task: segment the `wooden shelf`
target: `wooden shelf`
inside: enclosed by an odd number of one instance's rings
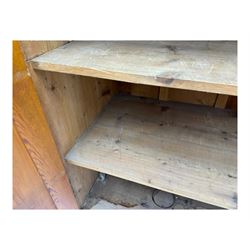
[[[222,94],[237,95],[237,42],[214,42],[202,41],[198,42],[188,41],[119,41],[113,42],[101,41],[97,42],[85,41],[80,42],[72,42],[44,54],[35,58],[31,61],[33,68],[43,70],[103,78],[133,83],[166,87],[201,91]]]
[[[160,102],[155,100],[124,96],[115,96],[90,128],[81,136],[65,157],[68,162],[75,165],[102,172],[138,183],[181,195],[225,208],[237,208],[237,119],[231,111],[192,105],[167,102]]]

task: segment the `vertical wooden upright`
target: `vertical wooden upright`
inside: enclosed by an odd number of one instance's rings
[[[13,105],[14,149],[13,190],[13,208],[47,208],[70,209],[78,208],[78,206],[65,172],[63,165],[43,111],[27,67],[19,42],[13,42]]]

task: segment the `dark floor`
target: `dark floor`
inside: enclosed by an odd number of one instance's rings
[[[132,182],[111,176],[106,175],[105,179],[101,177],[105,176],[100,174],[95,183],[89,193],[82,206],[83,209],[222,209],[217,207],[204,203],[194,200],[158,190],[145,186]]]

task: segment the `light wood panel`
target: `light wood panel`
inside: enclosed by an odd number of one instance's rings
[[[166,101],[173,101],[187,103],[203,105],[210,106],[214,106],[218,95],[213,93],[209,93],[197,91],[193,91],[177,89],[164,88],[160,88],[159,100]]]
[[[67,161],[73,164],[123,178],[146,185],[226,208],[237,208],[237,121],[232,112],[204,107],[185,104],[179,104],[168,102],[160,102],[150,99],[143,100],[139,98],[127,97],[116,97],[108,105],[92,127],[79,139],[71,150],[66,156]]]
[[[203,41],[199,42],[189,41],[149,41],[97,42],[83,41],[85,42],[72,42],[33,59],[32,62],[33,67],[37,69],[51,71],[103,78],[127,82],[173,88],[193,90],[224,94],[237,95],[237,43],[233,42]]]
[[[135,96],[151,98],[158,99],[159,97],[159,87],[155,86],[144,85],[140,84],[136,84],[121,82],[116,82],[117,87],[119,92],[129,94]]]
[[[134,96],[139,96],[143,97],[152,98],[158,99],[159,95],[159,87],[146,85],[136,84],[132,84],[130,94]]]
[[[157,99],[164,101],[172,101],[186,103],[202,105],[209,106],[214,106],[216,102],[216,100],[221,100],[221,95],[218,95],[213,93],[209,93],[197,91],[194,91],[178,89],[162,87],[144,85],[140,84],[122,83],[117,83],[119,91],[122,93],[126,93],[135,96],[145,97]],[[223,108],[222,104],[219,108]]]
[[[33,72],[32,75],[35,81],[37,90],[55,140],[62,158],[65,154],[73,145],[75,141],[87,127],[89,127],[103,107],[109,100],[115,91],[112,81],[58,73],[46,72]],[[93,171],[81,168],[64,163],[67,173],[79,206],[82,204],[96,177],[97,173]]]
[[[116,91],[114,86],[111,81],[101,79],[97,80],[92,78],[46,72],[42,72],[34,71],[32,67],[29,67],[33,79],[48,122],[62,158],[66,151],[68,151],[73,144],[75,140],[81,133],[92,122],[96,115],[109,100],[112,95]],[[66,170],[76,198],[79,206],[81,206],[96,177],[96,172],[73,166],[64,162],[64,166]],[[23,41],[22,45],[27,59],[32,59],[35,55],[39,55],[59,46],[66,43],[66,41]]]
[[[54,203],[36,168],[21,139],[14,125],[13,128],[13,207],[16,209],[54,209],[56,208]]]
[[[19,42],[14,42],[13,45],[13,114],[14,124],[26,149],[35,165],[38,173],[52,198],[57,208],[78,208],[77,204],[70,185],[66,176],[64,168],[55,143],[53,139],[36,92],[25,62],[23,54]],[[32,184],[29,188],[33,189]]]

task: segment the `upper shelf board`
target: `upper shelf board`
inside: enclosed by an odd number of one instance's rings
[[[88,76],[141,84],[200,91],[232,95],[237,95],[237,42],[233,41],[75,41],[48,52],[31,60],[32,65],[35,69],[58,72]]]

